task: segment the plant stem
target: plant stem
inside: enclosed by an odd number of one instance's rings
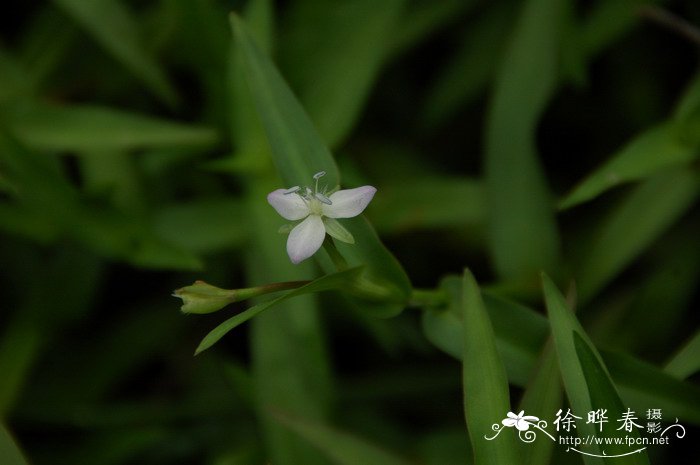
[[[446,304],[448,300],[447,295],[442,289],[413,289],[409,300],[408,305],[413,307],[432,306],[438,306]]]
[[[348,268],[348,264],[344,257],[340,254],[336,247],[334,241],[330,237],[326,237],[323,243],[324,248],[333,262],[339,272]]]

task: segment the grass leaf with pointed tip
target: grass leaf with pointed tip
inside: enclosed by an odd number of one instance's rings
[[[143,81],[156,95],[169,105],[174,106],[177,102],[178,96],[157,61],[147,53],[144,47],[138,40],[138,27],[136,20],[120,0],[53,0],[56,4],[74,19],[93,36],[95,40],[99,43],[137,77]]]
[[[462,291],[463,357],[462,373],[463,379],[463,396],[466,421],[474,453],[475,465],[513,465],[518,455],[513,436],[507,430],[495,440],[491,441],[485,438],[494,436],[492,425],[500,422],[511,409],[510,405],[508,381],[505,370],[496,347],[496,339],[477,284],[470,270],[465,270],[462,285]]]

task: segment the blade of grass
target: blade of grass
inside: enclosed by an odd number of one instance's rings
[[[214,145],[218,140],[216,132],[211,128],[191,126],[186,124],[123,111],[116,109],[91,105],[55,106],[41,105],[31,105],[18,108],[8,115],[10,127],[15,135],[27,146],[36,150],[61,151],[128,150],[144,148],[191,147],[200,148]]]
[[[101,45],[137,77],[143,81],[155,95],[170,106],[175,106],[178,101],[178,96],[160,66],[154,58],[150,56],[138,39],[139,34],[138,25],[126,7],[119,0],[94,0],[90,1],[74,0],[54,0],[55,4],[78,23]]]
[[[536,365],[538,354],[547,337],[548,331],[547,321],[542,315],[528,308],[505,299],[484,292],[483,299],[496,335],[496,344],[507,371],[509,382],[519,386],[525,386],[530,379],[532,372]],[[422,318],[423,330],[427,338],[440,349],[458,359],[462,358],[462,328],[461,307],[456,303],[460,302],[461,288],[460,278],[452,275],[443,280],[441,287],[450,296],[448,300],[449,304],[446,309],[425,309]]]
[[[594,241],[591,245],[576,274],[580,302],[585,302],[595,295],[613,278],[643,251],[665,230],[672,224],[692,205],[700,190],[697,174],[691,170],[677,169],[654,176],[638,186],[616,207],[594,232]]]
[[[535,136],[538,120],[556,89],[560,36],[566,0],[528,0],[524,5],[499,70],[488,112],[484,161],[489,222],[490,253],[497,273],[500,277],[516,279],[530,277],[540,270],[554,270],[559,258],[559,239],[553,205],[544,174],[537,158]]]
[[[408,465],[411,463],[380,447],[365,440],[345,432],[337,430],[311,420],[303,419],[281,412],[273,411],[272,414],[277,421],[294,432],[316,447],[336,465],[346,465],[368,464],[377,465]]]
[[[582,370],[587,383],[592,408],[606,408],[609,419],[615,419],[619,421],[626,409],[599,355],[593,346],[583,338],[579,332],[573,331],[574,346]],[[609,427],[604,436],[612,438],[611,444],[605,446],[604,451],[606,455],[623,455],[640,448],[617,444],[615,438],[622,440],[628,436],[637,441],[640,437],[638,429],[627,430],[615,428],[611,431]],[[640,464],[638,465],[649,464],[649,460],[646,450],[642,452],[608,459],[606,463]]]
[[[700,426],[700,388],[696,385],[679,380],[655,366],[626,354],[620,353],[604,352],[604,359],[623,398],[630,406],[640,411],[653,407],[662,409],[667,420],[675,417]]]
[[[498,2],[491,6],[474,20],[465,31],[461,46],[438,77],[427,95],[424,112],[425,124],[431,129],[448,120],[457,110],[467,105],[483,93],[497,69],[498,61],[502,54],[509,37],[502,32],[511,27],[515,14],[513,4]],[[489,48],[483,45],[489,43]]]
[[[300,0],[294,3],[288,13],[288,20],[284,30],[289,32],[280,40],[282,68],[288,71],[290,82],[297,85],[300,99],[324,140],[332,147],[337,147],[345,140],[357,121],[370,89],[387,57],[399,15],[406,0],[384,0],[379,8],[375,0],[355,0],[343,3]]]
[[[395,234],[420,229],[436,229],[483,225],[485,215],[483,187],[480,181],[469,178],[433,178],[425,176],[417,179],[406,179],[405,182],[383,185],[381,194],[374,199],[367,213],[378,231]]]
[[[510,465],[516,462],[518,454],[512,435],[504,434],[497,442],[484,439],[493,436],[492,425],[500,421],[510,410],[508,379],[496,347],[495,335],[481,297],[477,283],[469,270],[465,270],[462,284],[463,292],[461,303],[462,308],[463,338],[463,396],[466,421],[473,450],[476,465]]]
[[[529,381],[520,403],[518,410],[545,418],[554,418],[558,410],[562,405],[562,387],[555,350],[551,338],[545,346],[532,377]],[[540,440],[531,444],[527,444],[521,449],[523,463],[527,465],[548,465],[551,461],[554,443],[547,440]]]
[[[679,379],[685,379],[700,371],[700,331],[697,331],[677,352],[665,365],[664,371]]]
[[[231,21],[236,43],[243,55],[247,80],[272,150],[272,158],[281,177],[287,186],[308,185],[314,172],[323,170],[327,173],[323,179],[331,187],[338,185],[340,180],[337,166],[306,113],[272,63],[259,49],[241,19],[232,13]],[[350,266],[365,265],[367,277],[377,289],[386,293],[390,301],[385,308],[376,307],[378,315],[389,316],[398,313],[409,296],[411,287],[407,276],[401,266],[380,241],[367,221],[361,217],[344,220],[343,225],[355,236],[356,244],[351,247],[339,246]]]
[[[16,442],[2,422],[0,422],[0,462],[6,465],[29,465],[19,448]]]
[[[583,331],[573,313],[569,308],[563,296],[547,276],[543,274],[543,289],[560,372],[562,377],[565,390],[573,413],[582,416],[584,412],[588,412],[594,410],[587,385],[587,381],[580,364],[574,344],[574,333]],[[595,428],[590,424],[577,424],[577,434],[581,437],[588,435],[595,435]],[[599,457],[583,456],[586,465],[602,464],[604,462]],[[583,452],[600,455],[602,451],[595,445],[590,443],[589,447],[581,447]]]
[[[568,194],[560,201],[559,208],[565,210],[595,198],[610,189],[623,183],[647,178],[660,171],[671,166],[683,164],[692,160],[698,154],[693,144],[686,143],[681,136],[681,128],[676,122],[667,122],[644,132],[637,136],[619,151],[613,155],[600,167],[586,177]]]

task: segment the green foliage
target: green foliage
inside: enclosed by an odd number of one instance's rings
[[[190,1],[59,0],[17,5],[0,32],[0,465],[112,464],[379,465],[680,463],[700,425],[700,341],[696,313],[700,258],[699,227],[700,78],[693,61],[700,11],[691,0],[668,3],[639,0],[503,0]],[[360,217],[324,220],[324,246],[313,257],[294,265],[284,247],[296,222],[282,219],[265,199],[275,189],[312,185],[319,170],[328,189],[374,185],[376,194]],[[661,409],[663,428],[678,420],[688,435],[641,451],[620,444],[575,447],[604,457],[583,456],[551,437],[645,437],[647,431],[618,431],[616,421],[628,407],[642,420],[648,409]],[[510,411],[546,420],[533,443],[516,427],[497,428]],[[580,418],[575,432],[556,431],[554,417],[569,408]],[[603,433],[585,420],[587,412],[605,407],[609,421]]]

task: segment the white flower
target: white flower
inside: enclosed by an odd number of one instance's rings
[[[315,183],[315,189],[307,187],[302,188],[298,186],[288,189],[278,189],[268,194],[267,199],[270,204],[281,216],[290,221],[303,220],[292,229],[289,235],[287,243],[287,251],[292,263],[297,264],[313,255],[321,246],[327,233],[333,237],[344,242],[354,243],[354,237],[335,219],[354,217],[362,213],[376,192],[376,188],[372,186],[364,186],[353,189],[339,190],[329,195],[318,189],[318,181],[326,173],[322,171],[314,175]]]
[[[511,427],[515,426],[519,431],[527,431],[529,428],[531,422],[537,422],[540,418],[533,416],[524,416],[524,410],[516,414],[512,412],[508,412],[506,417],[509,417],[502,420],[502,424],[507,427]]]

